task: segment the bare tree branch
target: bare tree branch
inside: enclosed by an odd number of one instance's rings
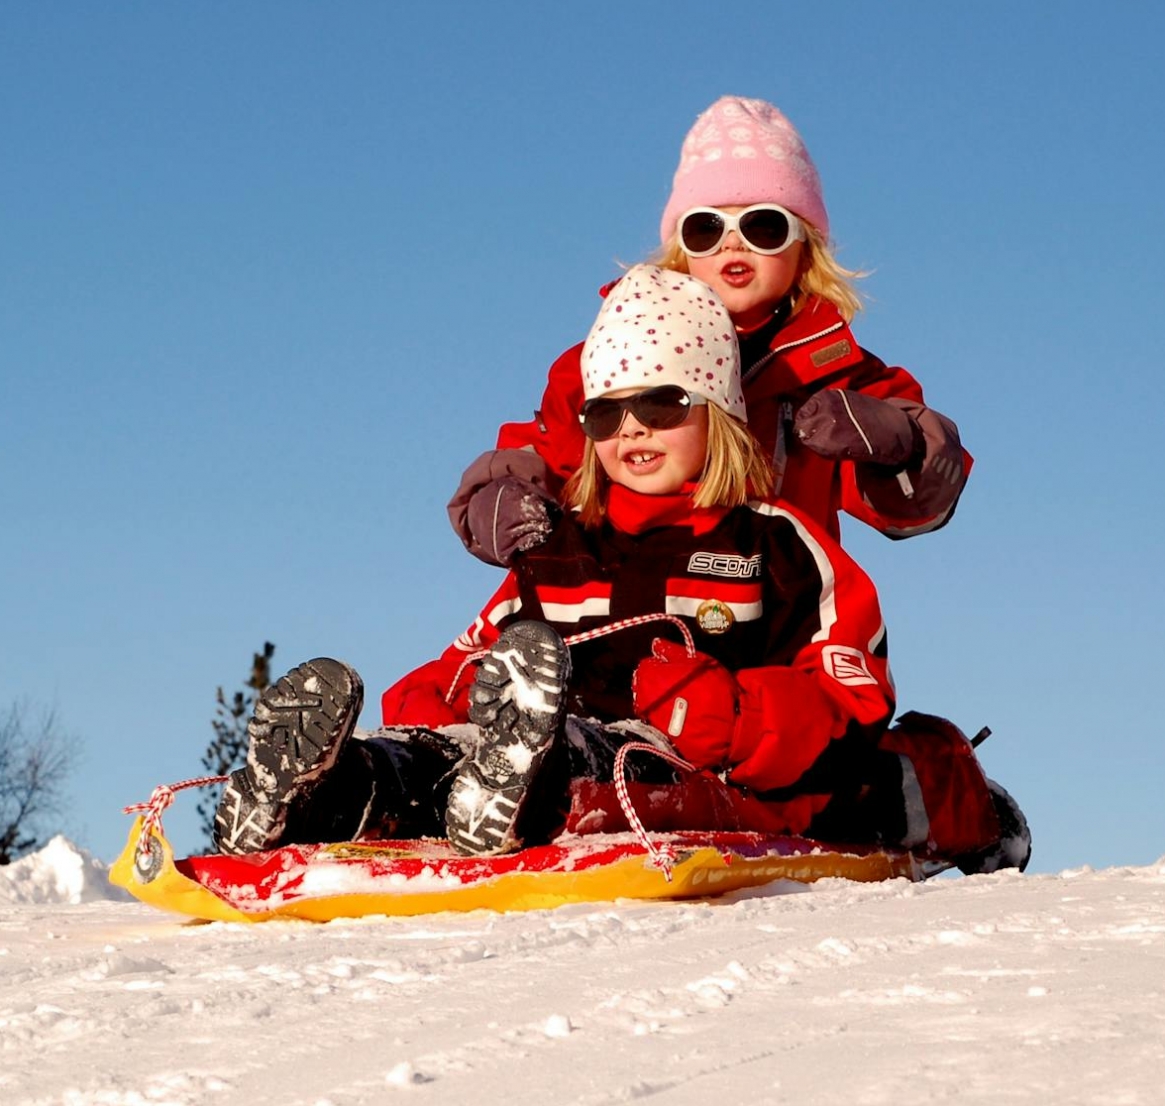
[[[47,709],[34,718],[27,702],[14,702],[0,719],[0,866],[9,863],[41,842],[41,831],[45,818],[59,811],[65,783],[76,761],[77,743],[62,732],[54,711]]]

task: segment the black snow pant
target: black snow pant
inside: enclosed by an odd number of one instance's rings
[[[481,735],[475,726],[467,724],[434,730],[417,727],[387,728],[349,739],[334,767],[288,816],[289,840],[331,842],[361,839],[401,839],[445,836],[445,809],[459,766]],[[570,784],[577,778],[610,783],[619,748],[630,742],[648,743],[667,751],[670,747],[641,723],[607,725],[568,716],[564,729],[543,761],[537,778],[532,780],[518,827],[519,836],[528,844],[548,841],[563,827],[569,807]],[[629,781],[658,784],[676,783],[679,772],[660,757],[640,753],[626,758],[624,774]]]

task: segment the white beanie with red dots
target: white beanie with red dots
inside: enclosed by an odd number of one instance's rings
[[[585,399],[630,389],[675,385],[702,396],[742,422],[747,421],[741,384],[739,347],[735,329],[725,305],[710,287],[686,274],[644,264],[629,269],[608,294],[583,347],[581,362]]]

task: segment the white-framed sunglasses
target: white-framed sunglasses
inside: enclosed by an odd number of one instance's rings
[[[749,249],[761,255],[777,255],[796,242],[808,239],[805,225],[799,217],[776,203],[758,203],[734,214],[710,207],[699,207],[688,210],[679,219],[678,236],[681,249],[690,257],[704,257],[716,253],[729,233],[734,230]]]

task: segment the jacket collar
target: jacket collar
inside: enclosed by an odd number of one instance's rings
[[[832,303],[816,296],[810,298],[796,314],[773,336],[768,353],[744,368],[744,381],[747,401],[778,394],[789,394],[828,378],[859,362],[863,355],[854,338],[848,324]]]

